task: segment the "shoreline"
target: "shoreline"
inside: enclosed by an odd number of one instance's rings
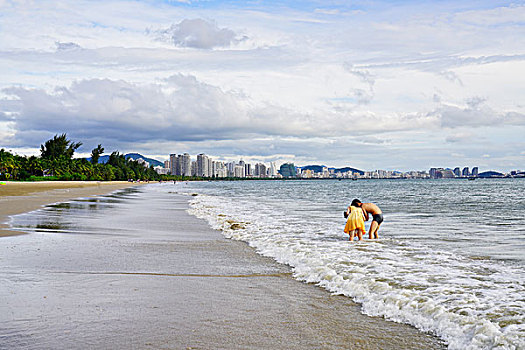
[[[9,226],[8,222],[10,216],[24,213],[36,210],[46,205],[69,200],[80,197],[89,197],[109,193],[121,189],[133,186],[140,185],[137,183],[122,181],[103,182],[87,181],[55,181],[27,182],[7,181],[5,185],[0,185],[0,237],[6,237],[26,234],[25,232],[9,230]]]

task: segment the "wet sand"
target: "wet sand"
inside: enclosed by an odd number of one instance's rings
[[[88,232],[81,225],[68,227],[61,211],[68,210],[66,206],[58,206],[47,213],[40,213],[43,221],[52,216],[64,225],[58,232],[50,231],[0,239],[0,260],[4,266],[0,279],[5,282],[0,290],[0,345],[7,348],[36,349],[45,348],[136,349],[443,349],[444,345],[434,337],[420,332],[412,327],[362,315],[359,306],[346,297],[332,295],[319,287],[293,280],[291,269],[259,255],[245,243],[226,239],[203,221],[187,214],[188,198],[178,194],[155,204],[159,194],[153,193],[148,197],[119,202],[114,195],[105,207],[103,197],[96,202],[101,208],[123,205],[110,213],[111,222],[107,222],[107,216],[91,225],[92,232]],[[102,232],[97,225],[101,225],[119,236]],[[86,203],[70,203],[76,210]],[[131,229],[123,230],[124,221]],[[159,217],[167,219],[161,223]]]
[[[105,182],[81,181],[59,181],[27,182],[15,182],[7,181],[5,185],[0,185],[0,237],[22,234],[24,232],[8,230],[9,225],[6,222],[9,216],[31,211],[39,208],[44,205],[63,201],[74,198],[98,195],[107,193],[134,185],[133,183],[123,181]]]

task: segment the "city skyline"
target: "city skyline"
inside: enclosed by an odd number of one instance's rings
[[[25,155],[37,155],[39,142],[61,132],[84,142],[77,155],[86,156],[99,143],[110,149],[138,152],[158,159],[170,150],[193,154],[202,152],[232,160],[242,157],[248,162],[293,162],[297,164],[329,164],[339,168],[349,164],[357,168],[407,171],[451,164],[466,165],[506,172],[525,167],[525,105],[523,101],[525,62],[525,6],[524,2],[462,1],[419,2],[415,1],[300,1],[240,2],[218,1],[67,0],[59,2],[0,2],[2,17],[0,25],[0,147]]]
[[[479,167],[457,167],[453,168],[443,167],[433,167],[428,170],[411,170],[407,171],[376,169],[372,170],[356,169],[348,166],[340,168],[317,164],[299,165],[292,163],[283,163],[278,165],[274,162],[253,164],[245,162],[242,158],[237,161],[225,161],[211,157],[203,153],[197,154],[194,161],[189,153],[179,154],[174,153],[169,155],[169,160],[164,161],[164,168],[155,167],[160,174],[167,174],[190,177],[190,176],[217,177],[221,178],[228,177],[280,177],[283,173],[283,166],[289,175],[305,178],[428,178],[432,179],[449,178],[475,178],[479,176],[485,177],[489,173],[512,176],[525,177],[525,172],[520,169],[516,169],[501,173],[497,169],[488,170],[482,169],[480,172]],[[150,164],[141,159],[147,167]]]

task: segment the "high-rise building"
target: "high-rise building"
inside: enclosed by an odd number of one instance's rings
[[[280,166],[279,173],[284,177],[294,177],[298,176],[296,174],[297,171],[295,165],[292,163],[285,163]]]
[[[208,177],[209,175],[208,165],[209,165],[208,161],[208,157],[204,154],[200,153],[202,154],[197,155],[197,176],[202,177]]]
[[[430,168],[429,173],[429,175],[431,179],[435,179],[437,174],[437,168]]]
[[[455,170],[453,171],[455,176],[458,177],[462,176],[461,175],[460,169],[461,168],[457,167],[453,169]]]
[[[443,169],[441,170],[442,176],[440,177],[445,178],[454,178],[455,176],[454,172],[450,169]]]
[[[214,173],[213,162],[214,161],[210,158],[208,158],[207,162],[208,160],[207,175],[205,176],[210,177],[212,177]]]
[[[191,166],[191,158],[189,154],[188,153],[184,153],[182,156],[182,175],[186,176],[190,176],[192,175]]]
[[[236,165],[234,168],[234,177],[242,178],[245,177],[245,169],[244,165]]]
[[[228,174],[228,176],[233,177],[234,175],[234,171],[236,164],[235,162],[228,162],[226,165],[227,170]]]
[[[169,160],[170,166],[170,174],[172,175],[176,175],[176,171],[177,155],[175,154],[170,154],[170,162]]]
[[[227,168],[223,162],[217,161],[218,162],[214,162],[214,173],[216,177],[223,178],[228,176]]]
[[[179,176],[182,175],[182,155],[178,155],[176,159],[175,174]]]
[[[263,178],[267,177],[267,170],[266,166],[262,163],[256,163],[255,166],[254,176],[261,178]]]
[[[469,169],[470,168],[466,167],[464,168],[463,168],[462,172],[462,176],[464,177],[468,177],[470,174]]]
[[[271,177],[275,177],[277,174],[277,169],[275,163],[276,162],[272,162],[270,163],[269,176]]]
[[[473,167],[472,170],[471,174],[473,177],[477,177],[478,175],[478,171],[479,173],[478,167]]]

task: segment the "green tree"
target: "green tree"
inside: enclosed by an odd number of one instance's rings
[[[43,174],[43,165],[41,159],[35,156],[32,156],[27,159],[26,165],[27,169],[26,170],[32,175],[38,176],[42,176]]]
[[[0,153],[0,172],[2,177],[6,179],[13,178],[15,177],[20,166],[19,160],[12,154],[8,152],[1,148]]]
[[[55,160],[61,158],[72,159],[74,152],[83,144],[80,142],[75,143],[67,139],[67,135],[65,133],[63,134],[54,136],[53,139],[46,141],[44,145],[41,145],[41,157],[45,159]]]
[[[96,148],[92,150],[91,155],[91,163],[94,164],[98,164],[98,162],[100,155],[104,153],[104,148],[103,148],[100,143]]]

